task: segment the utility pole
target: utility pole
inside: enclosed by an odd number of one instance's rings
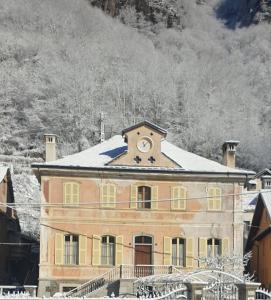
[[[105,141],[105,133],[104,118],[104,114],[102,111],[100,114],[100,141],[101,143]]]

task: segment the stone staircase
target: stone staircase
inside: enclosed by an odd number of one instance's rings
[[[178,272],[178,270],[172,266],[164,266],[142,265],[120,265],[122,266],[115,267],[111,269],[107,272],[77,287],[65,294],[65,297],[70,297],[77,298],[81,297],[90,298],[97,298],[107,296],[111,296],[113,292],[115,296],[125,296],[130,298],[134,296],[133,285],[134,281],[142,277],[153,275],[171,274],[172,273]]]

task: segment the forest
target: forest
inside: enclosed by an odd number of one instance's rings
[[[221,144],[228,139],[239,140],[237,163],[239,167],[257,170],[271,166],[271,144],[270,140],[271,120],[271,31],[270,24],[271,6],[270,1],[240,0],[90,0],[47,0],[1,0],[0,8],[0,154],[31,157],[43,157],[43,133],[54,133],[58,135],[58,156],[66,155],[82,150],[99,142],[100,134],[100,112],[104,113],[106,139],[120,133],[122,129],[144,119],[151,121],[168,130],[168,140],[185,149],[212,159],[221,161]]]

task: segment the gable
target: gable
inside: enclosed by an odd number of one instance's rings
[[[165,155],[161,150],[161,143],[164,139],[165,133],[157,128],[144,123],[140,126],[136,126],[125,131],[124,138],[127,143],[127,151],[121,155],[112,160],[108,165],[121,166],[151,167],[181,168],[175,161],[174,161]]]

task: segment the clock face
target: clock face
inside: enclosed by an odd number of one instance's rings
[[[152,143],[151,139],[145,137],[145,138],[140,139],[137,144],[137,149],[138,147],[139,151],[143,152],[147,152],[150,151],[151,147],[152,149]]]

